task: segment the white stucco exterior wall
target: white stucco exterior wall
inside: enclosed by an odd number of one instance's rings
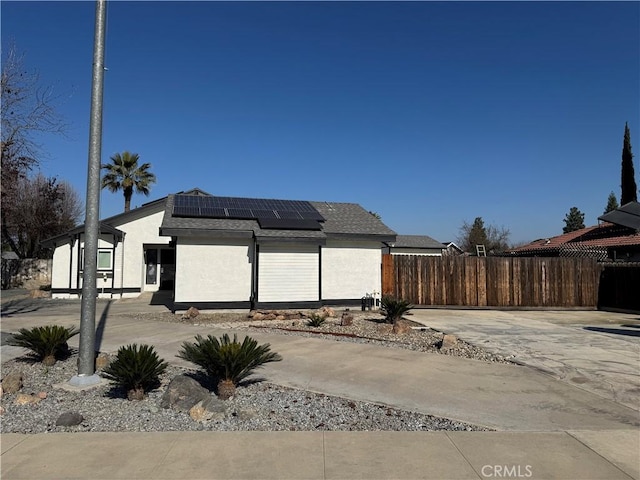
[[[245,302],[250,300],[254,249],[253,239],[180,238],[176,246],[175,302],[179,303],[212,302]]]
[[[70,276],[71,249],[71,243],[69,242],[55,248],[52,261],[52,288],[68,288],[70,283],[69,274]],[[69,294],[52,294],[52,298],[68,298]]]
[[[321,253],[322,257],[321,265],[322,283],[322,300],[347,299],[359,299],[367,293],[381,292],[381,275],[382,253],[380,242],[356,242],[328,240]]]
[[[144,291],[144,270],[145,264],[143,248],[143,244],[150,244],[165,245],[169,244],[171,238],[167,237],[160,237],[159,230],[164,214],[163,209],[155,213],[135,219],[125,223],[114,225],[119,229],[125,232],[124,246],[121,247],[124,249],[124,265],[121,267],[123,271],[118,272],[118,287],[121,280],[123,288],[139,288]],[[119,255],[122,257],[122,250]],[[157,284],[155,288],[157,291]]]

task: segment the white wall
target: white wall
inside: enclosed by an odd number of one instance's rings
[[[120,278],[122,278],[122,287],[127,288],[139,288],[143,289],[144,283],[144,271],[145,267],[143,249],[143,244],[154,244],[165,245],[169,243],[171,239],[170,237],[160,237],[159,230],[164,214],[164,208],[155,213],[121,224],[113,225],[117,228],[125,232],[124,247],[124,263],[122,272],[118,272],[118,286],[120,286]]]
[[[360,242],[334,241],[328,240],[326,246],[322,248],[322,300],[343,299],[359,299],[367,293],[381,292],[381,274],[382,252],[380,242]]]
[[[253,252],[253,239],[182,238],[177,241],[176,250],[175,302],[181,303],[198,302],[223,302],[250,301],[251,287]]]
[[[66,243],[55,248],[53,255],[52,266],[52,288],[69,288],[69,273],[71,257],[71,250],[70,243]],[[67,297],[70,295],[64,294],[52,294],[53,298],[62,297]]]

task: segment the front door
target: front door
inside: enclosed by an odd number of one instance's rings
[[[160,290],[173,290],[175,281],[175,249],[161,249],[160,252]]]

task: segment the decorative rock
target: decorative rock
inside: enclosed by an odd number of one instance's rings
[[[412,330],[410,325],[407,321],[403,320],[397,320],[393,325],[392,329],[392,333],[397,334],[405,334],[411,331]]]
[[[275,319],[280,321],[282,320],[286,320],[286,316],[284,315],[277,315],[275,318]]]
[[[184,320],[188,319],[192,319],[198,316],[200,312],[199,311],[198,309],[194,307],[190,307],[182,316],[181,318]]]
[[[6,412],[5,411],[4,407],[0,406],[0,415],[2,415]]]
[[[107,353],[102,352],[97,355],[95,365],[96,370],[101,371],[108,367],[111,362],[111,356]]]
[[[60,415],[56,421],[56,426],[73,426],[81,424],[84,420],[83,416],[77,412],[65,412]]]
[[[262,313],[260,312],[256,312],[250,317],[254,320],[259,321],[264,319],[265,317],[266,316]]]
[[[163,408],[171,408],[180,411],[189,411],[193,406],[211,396],[211,392],[202,386],[193,378],[182,375],[178,375],[172,379],[161,399],[160,406]]]
[[[440,348],[442,350],[447,350],[456,346],[458,342],[457,336],[449,334],[444,334],[442,342]]]
[[[343,326],[351,326],[353,323],[354,317],[348,310],[342,313],[340,325]]]
[[[322,307],[320,313],[325,316],[329,317],[333,317],[332,318],[336,316],[334,309],[333,309],[330,307],[324,306],[326,307]]]
[[[36,404],[43,400],[39,397],[35,395],[25,394],[19,393],[16,397],[15,401],[14,403],[18,405]]]
[[[264,316],[263,320],[275,320],[277,316],[273,313],[269,313]]]
[[[19,392],[18,391],[22,388],[24,375],[20,370],[16,372],[12,372],[6,375],[2,382],[2,386],[4,393],[10,394]]]
[[[209,395],[209,397],[199,402],[190,409],[189,412],[190,417],[195,421],[208,421],[215,417],[221,418],[226,414],[227,408],[226,403],[216,397]]]
[[[42,391],[38,393],[37,396],[39,398],[42,400],[46,399],[48,394],[47,393],[47,392]]]

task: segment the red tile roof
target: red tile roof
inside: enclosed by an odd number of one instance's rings
[[[587,227],[576,231],[546,239],[540,239],[525,245],[509,250],[509,253],[538,252],[558,250],[562,246],[569,244],[578,244],[583,246],[600,247],[632,246],[636,245],[640,246],[640,232],[634,232],[633,230],[608,223]]]

